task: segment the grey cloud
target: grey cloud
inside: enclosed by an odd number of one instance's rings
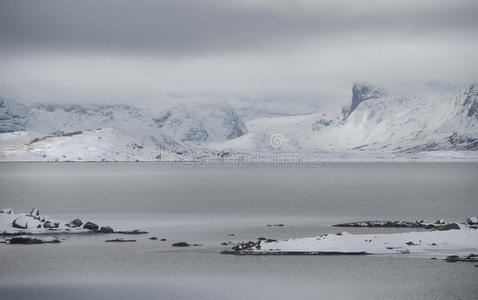
[[[408,34],[451,33],[476,32],[478,27],[478,4],[474,1],[426,1],[415,4],[410,1],[367,1],[363,2],[343,1],[320,2],[319,6],[313,2],[267,1],[259,5],[249,2],[182,0],[165,0],[161,1],[143,0],[130,1],[122,0],[30,0],[1,0],[0,6],[0,50],[5,53],[16,53],[20,51],[39,51],[81,54],[87,53],[138,54],[157,56],[204,55],[227,51],[235,51],[298,43],[304,40],[323,37],[323,43],[327,43],[327,38],[348,35],[373,34],[390,38]]]

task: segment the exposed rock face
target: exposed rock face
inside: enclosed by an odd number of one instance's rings
[[[467,106],[469,105],[468,116],[470,117],[474,117],[478,119],[478,86],[474,85],[472,85],[467,89],[465,91],[465,97],[464,105]]]
[[[477,138],[466,136],[461,135],[456,132],[449,136],[448,138],[449,144],[453,146],[454,149],[459,150],[467,150],[469,151],[478,150],[478,138]]]
[[[28,225],[27,220],[23,217],[18,217],[12,222],[12,226],[15,228],[23,229],[27,229]]]
[[[0,133],[20,131],[26,130],[28,119],[27,114],[28,110],[26,106],[22,104],[12,101],[8,100],[0,99]]]
[[[346,118],[356,109],[359,104],[365,101],[382,97],[385,93],[381,90],[364,84],[354,84],[352,90],[353,96],[351,105],[345,117]]]

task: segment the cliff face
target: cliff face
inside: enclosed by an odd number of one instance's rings
[[[355,83],[353,86],[352,91],[352,103],[345,116],[345,118],[349,116],[358,106],[361,103],[368,100],[382,97],[386,94],[383,90],[369,86],[369,85],[359,83]]]
[[[478,119],[478,86],[476,85],[472,85],[467,89],[465,91],[465,99],[464,104],[465,106],[469,106],[468,114],[466,114],[470,117],[473,117],[477,119]]]

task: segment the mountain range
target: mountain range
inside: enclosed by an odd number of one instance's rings
[[[122,105],[93,105],[25,104],[12,100],[0,99],[0,161],[165,161],[215,159],[267,160],[279,156],[288,160],[304,159],[306,153],[319,153],[323,157],[345,158],[349,157],[390,158],[443,154],[443,158],[456,157],[478,160],[478,85],[463,87],[429,84],[383,88],[357,82],[352,88],[352,98],[345,104],[337,104],[319,112],[288,115],[261,108],[260,111],[235,107],[226,103],[194,104],[181,104],[151,109]]]

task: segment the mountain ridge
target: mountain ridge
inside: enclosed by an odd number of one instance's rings
[[[203,157],[223,157],[239,152],[247,158],[259,149],[268,153],[285,153],[318,151],[329,152],[414,153],[436,151],[470,151],[478,154],[478,85],[474,84],[458,91],[446,87],[442,89],[435,86],[399,89],[387,89],[363,83],[355,83],[352,88],[352,98],[348,105],[331,107],[323,111],[304,115],[278,116],[274,112],[245,120],[228,103],[175,105],[157,109],[142,109],[125,105],[85,105],[23,104],[15,101],[0,99],[0,160],[94,160],[164,160],[199,159]]]

